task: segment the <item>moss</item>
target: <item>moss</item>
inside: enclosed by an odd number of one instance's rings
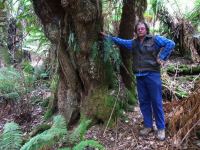
[[[2,11],[5,7],[4,2],[0,2],[0,9],[2,9]]]
[[[44,119],[47,120],[51,117],[52,117],[53,114],[55,110],[54,101],[55,100],[54,97],[51,97],[49,100],[49,101],[48,105],[47,110],[44,115]]]
[[[83,106],[81,112],[82,110],[83,114],[95,120],[100,120],[105,123],[110,117],[112,110],[114,106],[115,100],[116,102],[116,98],[115,96],[110,94],[112,92],[108,90],[107,91],[107,87],[100,87],[96,89],[95,89],[91,95],[92,96],[88,97],[88,100],[83,103]],[[116,106],[115,104],[115,109],[112,115],[112,118],[114,118],[119,115],[120,106],[118,102],[118,100]]]
[[[133,88],[129,90],[127,89],[125,90],[126,94],[126,98],[125,96],[126,100],[127,98],[128,104],[133,105],[135,105],[137,103],[137,99],[136,92],[135,88]]]
[[[104,62],[105,73],[106,75],[105,84],[106,82],[110,89],[111,88],[116,87],[118,81],[115,75],[114,74],[114,69],[111,63],[110,62],[106,62],[105,64]]]

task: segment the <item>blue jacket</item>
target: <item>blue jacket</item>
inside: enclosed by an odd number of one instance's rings
[[[172,41],[162,36],[155,36],[147,35],[145,38],[143,43],[141,44],[138,39],[132,39],[128,40],[119,38],[117,37],[107,36],[106,38],[111,40],[116,44],[121,46],[133,52],[133,66],[134,70],[136,73],[136,75],[144,75],[152,71],[159,71],[159,64],[158,64],[156,59],[159,58],[164,61],[166,61],[169,57],[172,51],[175,46],[175,43]],[[152,40],[153,42],[153,43],[151,42]],[[151,50],[151,54],[150,52]]]

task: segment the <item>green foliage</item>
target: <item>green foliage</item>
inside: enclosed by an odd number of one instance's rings
[[[29,63],[31,62],[26,61],[25,60],[22,64],[23,71],[24,81],[27,87],[29,87],[29,88],[33,86],[35,81],[36,81],[36,78],[34,74],[34,67]]]
[[[4,9],[5,8],[5,4],[2,2],[0,2],[0,9]]]
[[[121,58],[121,56],[119,50],[114,47],[112,41],[110,40],[105,40],[104,43],[104,62],[111,62],[115,68],[119,71],[121,63],[122,63]]]
[[[69,147],[65,148],[61,148],[57,150],[72,150],[72,148],[67,148]]]
[[[65,120],[61,115],[57,115],[59,116],[55,116],[53,120],[53,124],[51,128],[45,131],[40,134],[37,135],[32,138],[26,143],[23,146],[20,150],[37,150],[47,147],[45,148],[52,146],[54,144],[67,133],[66,125]]]
[[[1,95],[4,97],[4,98],[8,100],[8,99],[11,100],[19,100],[20,98],[20,97],[19,93],[15,92],[11,92],[11,93]]]
[[[55,98],[51,97],[50,96],[47,109],[44,115],[44,119],[47,120],[51,117],[52,117],[52,116],[54,112],[55,106],[53,105],[54,103],[54,99]]]
[[[200,23],[199,24],[200,16],[200,0],[196,0],[195,3],[194,9],[190,12],[186,14],[186,18],[191,21],[193,25],[198,26]]]
[[[3,150],[19,150],[20,146],[21,148],[22,138],[22,132],[21,132],[19,127],[18,124],[14,123],[15,122],[5,123],[3,134],[0,137],[0,149]]]
[[[103,54],[100,54],[99,47],[99,43],[98,45],[96,41],[94,44],[93,43],[91,54],[91,58],[95,61],[100,61],[98,60],[98,56],[104,57],[103,58],[103,67],[105,71],[106,77],[105,82],[110,88],[114,87],[112,88],[116,87],[117,81],[118,83],[116,76],[116,72],[114,71],[118,71],[119,73],[119,69],[121,64],[121,57],[118,49],[114,48],[113,45],[112,41],[108,41],[106,40],[105,39],[104,44]]]
[[[34,72],[34,67],[29,63],[31,62],[25,61],[22,63],[22,67],[24,72],[29,74],[33,74]]]
[[[116,26],[119,25],[121,18],[123,2],[122,0],[113,0],[109,2],[107,1],[102,1],[102,5],[104,16],[104,27],[106,31],[109,31],[115,34],[114,32],[116,31]]]
[[[115,71],[114,73],[114,68],[112,64],[110,63],[112,62],[106,62],[104,63],[104,67],[106,74],[106,78],[105,82],[108,86],[109,85],[110,88],[114,88],[114,89],[118,87],[118,81]]]
[[[98,142],[93,140],[85,140],[87,141],[82,141],[73,148],[73,150],[85,150],[86,147],[95,148],[95,150],[105,150],[105,147]]]
[[[126,98],[128,102],[128,104],[135,105],[137,101],[135,94],[135,92],[131,91],[130,92],[127,88],[125,91],[126,92],[125,95],[126,93]]]
[[[8,12],[10,18],[15,18],[13,19],[17,20],[16,24],[18,31],[16,32],[21,32],[23,36],[20,40],[24,40],[22,42],[20,41],[22,44],[22,49],[25,49],[30,51],[34,51],[38,53],[45,52],[43,51],[49,48],[50,43],[49,41],[44,34],[42,26],[34,11],[33,6],[31,0],[7,0],[6,3],[7,12]]]
[[[3,62],[7,65],[10,65],[11,63],[11,57],[8,51],[8,49],[2,47],[0,50],[0,56],[2,60],[3,58]]]
[[[37,79],[44,79],[49,77],[49,73],[46,69],[44,65],[40,65],[42,66],[35,67],[34,70],[34,74]]]
[[[79,125],[69,137],[69,141],[72,143],[76,143],[84,139],[83,138],[83,137],[87,130],[89,125],[91,124],[91,120],[83,119],[82,119]]]
[[[1,68],[0,71],[0,94],[7,94],[11,93],[16,92],[20,93],[21,92],[20,89],[20,85],[21,87],[19,80],[20,82],[21,77],[20,75],[14,68],[10,67],[8,68]]]
[[[50,87],[51,91],[54,92],[55,92],[58,86],[59,80],[59,76],[58,75],[54,75],[51,82]]]
[[[188,92],[187,92],[183,89],[179,87],[177,87],[175,93],[178,98],[187,98],[189,94]]]
[[[156,13],[157,15],[158,8],[159,6],[161,1],[159,0],[150,0],[150,2],[152,9],[155,15]]]

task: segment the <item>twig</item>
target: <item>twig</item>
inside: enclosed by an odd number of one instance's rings
[[[116,125],[117,123],[116,128],[116,135],[115,140],[114,149],[116,150],[117,141],[118,135],[118,119],[116,119]]]
[[[131,130],[133,135],[136,142],[136,146],[138,146],[138,142],[136,137],[133,131],[134,130]]]
[[[112,110],[108,121],[105,129],[103,133],[103,137],[104,136],[109,124],[111,119],[116,106],[119,95],[120,89],[120,80],[119,83],[119,88],[117,96],[115,100],[115,102]]]
[[[194,84],[194,83],[200,76],[200,74],[198,74],[198,76],[193,79],[192,84]]]
[[[176,71],[174,76],[174,80],[173,81],[175,82],[178,72],[178,63],[175,70]],[[173,89],[171,90],[172,94],[174,92],[172,91]],[[176,101],[177,99],[176,95],[175,97]],[[170,87],[173,88],[171,87],[172,85],[172,83],[171,85]],[[175,92],[174,94],[175,96]],[[173,99],[173,98],[172,97],[172,99]]]

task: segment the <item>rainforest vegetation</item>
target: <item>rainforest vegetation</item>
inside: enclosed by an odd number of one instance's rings
[[[200,0],[79,0],[0,0],[0,128],[0,150],[99,150],[166,149],[200,149],[200,21]],[[137,134],[142,125],[142,119],[138,105],[135,76],[132,71],[132,55],[124,48],[115,46],[111,41],[107,41],[100,36],[100,32],[104,31],[105,33],[127,39],[134,39],[134,26],[140,20],[145,20],[149,25],[151,34],[164,36],[173,40],[177,44],[169,59],[161,70],[163,86],[163,100],[167,129],[167,137],[165,141],[157,141],[153,133],[147,138],[141,137]]]

